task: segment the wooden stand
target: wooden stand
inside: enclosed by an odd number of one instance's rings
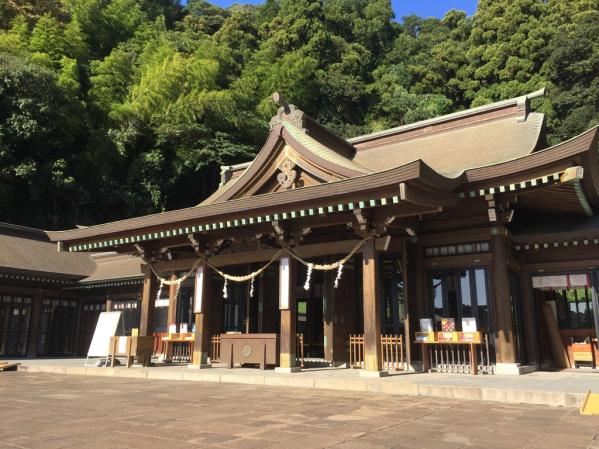
[[[111,367],[114,367],[114,359],[118,356],[126,357],[126,367],[130,368],[135,358],[145,367],[150,366],[152,353],[153,353],[154,341],[154,337],[138,336],[124,337],[114,336],[110,338],[109,357],[111,360]],[[118,344],[120,338],[126,338],[126,348],[125,352],[119,352]]]

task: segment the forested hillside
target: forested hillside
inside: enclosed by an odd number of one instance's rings
[[[547,86],[548,96],[533,105],[547,115],[549,143],[561,141],[599,123],[599,0],[481,0],[474,18],[452,10],[442,20],[414,17],[394,18],[389,0],[267,0],[261,7],[237,6],[224,10],[202,0],[190,0],[184,8],[175,0],[0,0],[0,220],[44,228],[60,228],[91,224],[196,204],[218,185],[218,166],[250,160],[266,138],[268,121],[276,109],[269,97],[275,89],[323,124],[347,138],[518,95]]]

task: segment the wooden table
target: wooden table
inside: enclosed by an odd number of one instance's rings
[[[135,358],[145,367],[150,366],[154,347],[154,338],[151,336],[114,336],[110,338],[109,357],[111,357],[111,367],[113,367],[115,357],[120,356],[126,358],[126,367],[130,368]],[[119,347],[119,339],[126,339],[124,349]]]
[[[266,365],[278,366],[279,362],[279,335],[275,333],[271,334],[259,334],[221,334],[221,352],[220,357],[222,362],[226,363],[228,368],[232,368],[236,364],[259,364],[261,369],[266,369]]]

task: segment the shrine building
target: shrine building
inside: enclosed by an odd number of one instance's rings
[[[364,375],[379,376],[391,369],[518,374],[538,369],[575,367],[582,361],[595,366],[597,355],[599,264],[599,166],[598,127],[556,145],[546,144],[544,115],[531,109],[530,101],[545,94],[539,92],[350,139],[343,139],[276,94],[279,110],[270,123],[270,133],[254,161],[222,168],[220,187],[201,203],[188,208],[62,231],[41,231],[9,225],[0,226],[0,356],[84,355],[100,310],[124,310],[126,332],[168,340],[173,335],[188,334],[189,351],[180,353],[180,360],[202,368],[218,362],[233,366],[240,363],[272,365],[279,371],[293,372],[312,363],[359,368]]]

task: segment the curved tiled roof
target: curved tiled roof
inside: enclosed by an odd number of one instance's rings
[[[301,130],[289,122],[285,121],[280,121],[283,126],[295,140],[299,142],[302,146],[317,156],[334,164],[354,171],[363,174],[372,173],[373,171],[356,161],[348,158],[337,152],[329,148],[317,140]]]
[[[431,167],[445,176],[454,177],[469,169],[500,163],[530,154],[536,148],[542,128],[544,116],[539,113],[530,113],[525,120],[519,120],[513,116],[471,124],[456,128],[397,141],[392,141],[358,151],[354,160],[374,171],[380,171],[391,167],[400,166],[420,158]]]
[[[56,244],[51,243],[43,231],[4,223],[0,223],[0,267],[12,270],[22,270],[70,277],[75,278],[87,276],[93,272],[95,264],[89,254],[58,253]]]

